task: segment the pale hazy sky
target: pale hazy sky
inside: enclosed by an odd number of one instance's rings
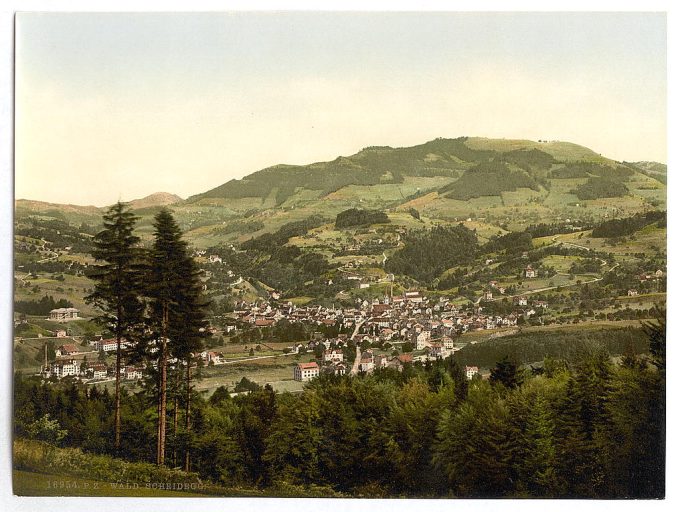
[[[276,163],[305,164],[352,154],[369,145],[411,146],[438,137],[477,136],[561,140],[576,142],[617,160],[666,160],[666,19],[664,14],[617,13],[537,14],[505,13],[397,13],[68,14],[17,14],[16,39],[16,197],[63,203],[103,205],[165,191],[187,197]]]

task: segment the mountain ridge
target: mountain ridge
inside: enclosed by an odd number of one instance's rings
[[[369,146],[350,156],[339,156],[333,160],[302,165],[278,164],[264,168],[239,179],[232,179],[202,193],[190,196],[186,201],[191,204],[199,204],[205,200],[241,199],[250,197],[273,201],[275,206],[279,206],[301,189],[319,191],[319,197],[324,197],[344,187],[355,185],[359,186],[395,183],[402,183],[405,177],[440,177],[459,178],[470,168],[491,160],[510,163],[509,171],[518,170],[529,173],[533,179],[544,177],[552,164],[566,164],[579,162],[616,167],[619,163],[603,156],[588,148],[574,143],[561,141],[535,141],[520,139],[494,139],[478,137],[460,137],[455,139],[439,138],[418,145],[405,147]],[[643,169],[639,169],[652,177],[656,176]]]
[[[433,222],[453,223],[479,218],[478,227],[488,235],[523,229],[529,224],[561,222],[590,225],[605,219],[666,208],[667,200],[665,165],[651,162],[640,163],[618,162],[574,143],[461,137],[456,139],[439,138],[412,147],[367,146],[351,156],[339,156],[333,160],[302,165],[277,164],[182,200],[174,194],[157,193],[131,202],[139,218],[140,236],[148,239],[153,231],[153,216],[161,206],[169,206],[189,240],[196,248],[206,248],[221,244],[237,244],[279,229],[285,225],[316,217],[332,222],[337,214],[350,209],[371,209],[385,211],[393,223],[411,229]],[[104,208],[19,200],[15,204],[15,219],[26,219],[35,216],[57,219],[79,225],[99,226]]]

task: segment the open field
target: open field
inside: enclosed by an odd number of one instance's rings
[[[232,389],[244,376],[262,386],[269,383],[276,391],[296,391],[302,389],[302,383],[293,380],[293,366],[300,361],[304,362],[313,359],[313,354],[306,354],[299,357],[291,354],[259,359],[248,359],[241,362],[211,366],[202,370],[202,378],[195,381],[196,389],[200,391],[207,391],[210,395],[217,387],[226,386]]]
[[[59,274],[62,276],[61,280],[55,279],[56,275],[45,274],[37,278],[28,277],[27,273],[15,272],[15,278],[18,282],[16,287],[14,296],[15,300],[39,301],[44,295],[52,296],[54,300],[65,299],[73,303],[74,307],[80,310],[80,315],[84,317],[88,317],[95,314],[95,309],[84,301],[84,297],[89,294],[93,286],[93,282],[88,278],[84,276],[77,276],[69,274]]]
[[[542,265],[552,267],[559,273],[567,273],[573,263],[579,260],[579,257],[575,256],[569,256],[551,255],[546,257],[541,260]]]
[[[593,238],[590,231],[586,231],[583,237],[579,238],[580,232],[559,235],[558,241],[563,242],[568,242],[584,246],[592,250],[600,251],[614,254],[615,258],[621,262],[634,260],[634,254],[641,253],[648,255],[656,254],[655,248],[663,251],[666,247],[667,233],[667,228],[659,228],[654,225],[650,225],[630,236],[626,237],[612,245],[607,238]],[[545,241],[549,236],[535,240]]]
[[[543,142],[537,142],[528,140],[508,139],[494,139],[479,137],[469,137],[466,141],[466,145],[473,149],[493,150],[506,152],[521,149],[537,149],[553,155],[558,160],[579,160],[599,162],[611,162],[611,160],[605,158],[591,150],[582,146],[568,142],[557,141]]]

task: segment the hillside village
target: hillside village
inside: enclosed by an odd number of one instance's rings
[[[614,162],[573,144],[462,138],[436,140],[411,148],[368,148],[344,160],[313,165],[315,176],[328,174],[330,182],[312,181],[306,168],[272,168],[183,201],[175,195],[151,196],[131,204],[140,217],[139,234],[147,245],[152,216],[167,205],[185,229],[209,304],[210,338],[196,360],[208,391],[244,376],[289,389],[288,381],[304,381],[319,373],[350,374],[444,359],[469,345],[522,334],[523,330],[593,323],[609,328],[651,317],[655,305],[665,303],[666,271],[665,176],[647,171],[648,166]],[[113,380],[111,335],[90,321],[99,312],[83,299],[92,290],[92,238],[102,217],[100,209],[17,201],[15,243],[15,348],[20,368],[56,378],[75,377],[91,383]],[[615,197],[579,198],[576,187],[613,175],[629,188]],[[130,385],[139,380],[143,364],[121,369]],[[465,364],[487,375],[490,366],[468,358]],[[359,167],[369,173],[370,181],[363,183]],[[288,175],[298,186],[283,186]],[[402,173],[384,174],[386,165]],[[266,176],[274,180],[252,188]],[[503,185],[497,190],[489,184],[496,180]]]
[[[376,368],[390,367],[401,371],[404,364],[446,358],[462,347],[454,341],[463,333],[474,330],[482,330],[516,326],[518,317],[536,315],[535,307],[528,307],[526,301],[519,301],[516,312],[506,315],[486,314],[482,305],[469,309],[457,307],[444,298],[429,299],[417,290],[398,296],[359,302],[354,308],[332,308],[305,306],[298,307],[289,302],[267,301],[255,303],[240,302],[230,318],[244,327],[273,327],[280,321],[317,326],[337,327],[341,333],[334,337],[323,337],[317,332],[309,342],[291,344],[284,352],[294,354],[321,353],[316,363],[316,373],[303,376],[299,371],[300,364],[294,366],[296,380],[307,380],[323,371],[342,375],[358,371],[369,373]],[[87,342],[87,347],[79,349],[76,344],[65,343],[56,347],[55,360],[44,365],[42,372],[47,377],[78,377],[92,382],[111,378],[113,369],[102,362],[88,361],[86,357],[97,358],[100,352],[113,353],[116,349],[116,340],[97,337]],[[218,352],[207,350],[197,355],[206,366],[222,364],[223,360]],[[344,356],[350,340],[357,348],[358,365],[351,369]],[[120,370],[124,373],[124,380],[136,380],[142,377],[142,367],[126,366]],[[55,337],[66,340],[66,330],[58,330]],[[226,329],[225,334],[235,334],[238,330],[233,326]],[[536,301],[536,307],[548,307],[543,301]],[[120,346],[125,350],[131,347],[125,340]]]

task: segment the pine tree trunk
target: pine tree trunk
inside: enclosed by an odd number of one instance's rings
[[[163,324],[161,340],[161,352],[159,360],[160,371],[159,398],[158,438],[157,451],[157,464],[162,466],[165,462],[166,421],[167,409],[167,341],[168,307],[166,303],[163,306]]]
[[[121,438],[121,422],[120,399],[120,381],[121,359],[121,339],[119,334],[117,340],[116,359],[115,392],[114,420],[115,438],[115,453],[119,455]]]
[[[180,375],[176,372],[174,401],[173,408],[173,434],[175,441],[173,448],[173,467],[177,467],[177,434],[179,414],[179,405],[178,401],[179,393]]]
[[[119,325],[116,330],[117,341],[116,346],[115,390],[114,421],[115,441],[114,446],[116,455],[118,455],[120,450],[121,425],[120,402],[120,380],[121,358],[121,338],[122,338]],[[117,310],[118,316],[117,318],[120,319],[122,314],[122,309],[119,303]]]
[[[187,360],[186,383],[187,390],[186,391],[186,400],[185,421],[185,425],[187,436],[187,440],[188,442],[188,437],[191,427],[190,409],[191,399],[191,388],[190,384],[191,380],[191,356]],[[190,450],[188,445],[185,452],[184,471],[190,471]]]

